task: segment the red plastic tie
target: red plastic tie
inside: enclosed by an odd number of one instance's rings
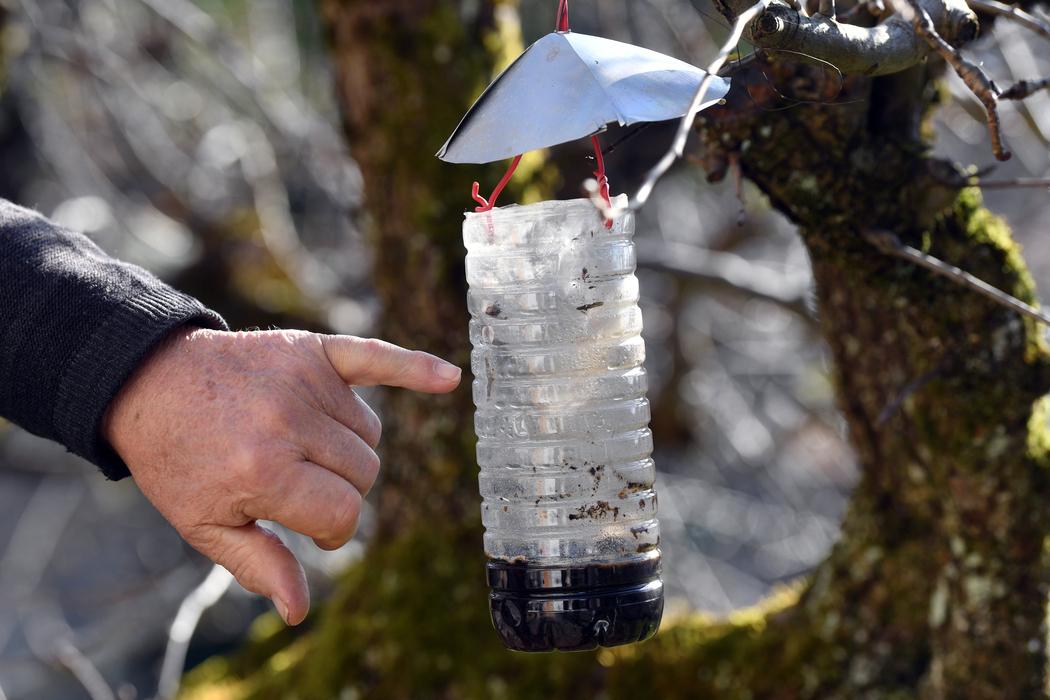
[[[593,135],[592,142],[594,147],[597,169],[594,174],[598,184],[599,189],[599,193],[609,208],[611,208],[611,201],[609,180],[606,173],[604,160],[598,135]],[[605,222],[605,227],[610,230],[613,226],[614,222],[611,218],[607,218]]]
[[[560,0],[558,11],[557,31],[562,32],[566,32],[570,31],[569,14],[569,7],[568,0]]]
[[[513,160],[509,168],[494,190],[490,198],[487,199],[480,195],[480,185],[477,181],[473,183],[472,192],[472,197],[480,206],[475,209],[475,212],[480,213],[490,211],[494,208],[499,197],[502,192],[509,183],[522,159],[522,155],[518,155]]]

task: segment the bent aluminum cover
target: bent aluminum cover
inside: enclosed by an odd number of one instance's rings
[[[529,151],[549,147],[590,136],[614,121],[622,126],[680,118],[686,114],[707,72],[680,60],[641,47],[585,34],[554,32],[538,40],[489,86],[469,111],[437,155],[446,162],[482,164],[507,159]],[[729,90],[729,80],[717,76],[710,86],[702,109],[717,103]]]

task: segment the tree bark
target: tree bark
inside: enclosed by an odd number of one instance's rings
[[[867,229],[885,229],[1033,304],[1035,289],[1007,226],[981,207],[979,192],[960,187],[965,178],[948,163],[928,158],[916,129],[935,97],[928,69],[922,67],[875,81],[848,79],[838,105],[806,105],[774,118],[764,104],[742,100],[709,117],[704,132],[710,151],[740,151],[744,170],[798,226],[814,265],[823,335],[833,353],[840,405],[864,472],[845,525],[842,541],[803,599],[803,610],[818,602],[841,626],[839,643],[850,650],[848,679],[868,675],[875,684],[911,672],[912,686],[928,697],[1038,697],[1045,691],[1045,574],[1046,412],[1035,404],[1050,388],[1041,328],[973,294],[907,264],[884,258],[859,235]],[[748,83],[762,70],[780,84],[804,81],[813,71],[798,65],[777,64],[751,67],[738,81]],[[838,609],[823,607],[839,598]]]
[[[847,77],[834,104],[804,104],[778,111],[768,80],[819,96],[828,80],[816,67],[757,58],[738,69],[728,105],[704,114],[701,130],[711,174],[717,178],[733,153],[778,209],[795,221],[813,260],[822,333],[833,355],[838,399],[864,472],[844,522],[842,539],[812,577],[755,609],[716,623],[695,614],[668,621],[655,641],[633,647],[585,654],[534,657],[503,652],[488,622],[469,389],[438,399],[398,394],[387,402],[386,474],[380,497],[381,529],[365,560],[351,570],[310,634],[287,646],[280,637],[261,641],[242,658],[208,665],[197,675],[195,687],[239,697],[501,698],[563,697],[876,698],[1040,698],[1045,690],[1046,500],[1050,445],[1046,430],[1050,364],[1034,324],[921,270],[882,255],[860,235],[866,228],[890,229],[906,242],[965,268],[1022,300],[1035,302],[1034,287],[1006,225],[986,211],[952,166],[927,156],[922,123],[938,96],[925,66],[883,78]],[[490,79],[499,15],[512,7],[437,0],[326,1],[348,137],[365,176],[373,222],[377,288],[385,308],[381,336],[466,361],[468,351],[460,225],[471,177],[495,175],[441,165],[431,154],[468,104],[467,96]]]

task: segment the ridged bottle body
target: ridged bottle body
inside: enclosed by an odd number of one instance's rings
[[[589,201],[579,200],[510,207],[467,216],[464,229],[467,257],[478,455],[493,621],[508,647],[524,651],[580,650],[640,641],[656,631],[663,607],[656,497],[644,358],[632,216],[624,216],[609,230]]]

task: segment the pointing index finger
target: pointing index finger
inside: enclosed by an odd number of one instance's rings
[[[344,381],[355,386],[393,386],[426,393],[448,393],[459,385],[462,372],[458,367],[425,352],[409,350],[387,342],[375,339],[365,339],[349,336],[321,336],[323,348],[330,363]]]

